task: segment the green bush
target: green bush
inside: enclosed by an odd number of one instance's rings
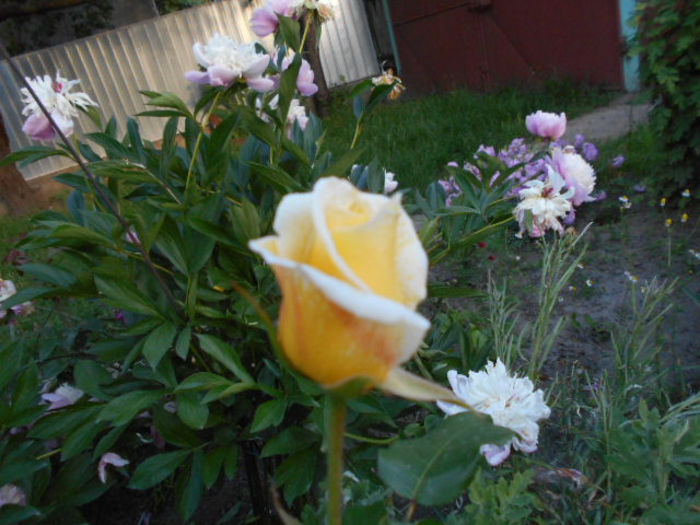
[[[675,169],[669,171],[661,182],[675,188],[684,187],[690,179],[698,175],[692,171],[700,160],[700,34],[697,29],[700,23],[700,0],[647,0],[639,4],[637,14],[638,36],[632,52],[641,55],[641,81],[651,90],[656,104],[652,114],[652,122],[658,137],[667,147],[669,162]]]

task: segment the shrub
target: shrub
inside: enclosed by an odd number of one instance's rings
[[[668,160],[675,169],[662,176],[661,184],[669,184],[673,189],[683,187],[693,176],[697,182],[697,172],[692,172],[700,160],[700,35],[697,29],[700,24],[700,2],[696,0],[647,0],[639,4],[637,12],[638,34],[632,52],[641,55],[641,75],[643,83],[651,89],[656,105],[652,113],[652,122],[658,138],[666,145],[669,155]]]

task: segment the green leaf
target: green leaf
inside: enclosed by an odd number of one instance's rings
[[[205,404],[201,404],[201,395],[193,391],[185,391],[177,393],[176,397],[178,408],[178,415],[183,422],[192,429],[202,429],[206,424],[209,414],[209,407]]]
[[[247,165],[251,167],[252,172],[265,182],[271,185],[284,194],[294,191],[302,191],[303,189],[300,183],[285,171],[282,169],[255,162],[248,162]]]
[[[118,307],[134,312],[157,317],[162,317],[152,302],[142,293],[126,280],[117,280],[99,276],[95,276],[94,280],[99,292],[107,297],[114,304]]]
[[[107,403],[97,416],[97,421],[111,421],[115,426],[119,426],[128,423],[137,415],[141,412],[149,408],[166,394],[164,390],[137,390],[121,395]]]
[[[402,496],[425,505],[442,505],[454,501],[465,489],[481,458],[479,447],[484,444],[502,444],[512,438],[512,431],[493,425],[488,417],[465,412],[447,418],[421,438],[396,442],[386,449],[380,451],[378,459],[378,473],[382,480],[396,492]]]
[[[237,350],[227,343],[213,336],[201,334],[197,334],[202,350],[215,359],[234,374],[239,379],[245,383],[256,384],[251,375],[246,371],[241,362]]]
[[[352,165],[355,164],[360,157],[364,152],[364,148],[354,148],[356,149],[350,150],[343,155],[322,173],[320,177],[329,176],[336,176],[343,177],[348,173]]]
[[[103,455],[106,452],[112,448],[113,446],[128,427],[128,425],[122,425],[114,428],[103,437],[99,441],[93,453],[93,459],[97,459]]]
[[[155,455],[148,458],[139,465],[135,471],[127,487],[134,489],[141,490],[149,488],[161,482],[174,472],[186,459],[191,454],[191,450],[182,450]]]
[[[174,110],[148,110],[136,114],[136,116],[164,117],[178,117],[183,116],[181,112]]]
[[[18,162],[22,162],[22,166],[52,156],[69,156],[65,151],[45,146],[32,146],[9,154],[0,160],[0,167],[6,166]]]
[[[94,440],[98,434],[106,428],[105,424],[90,419],[70,434],[63,443],[61,450],[61,460],[65,461],[81,453],[91,447]]]
[[[300,42],[300,25],[297,21],[285,16],[277,15],[280,31],[284,39],[284,42],[296,52],[299,52]]]
[[[276,455],[289,454],[293,453],[308,447],[319,440],[318,436],[309,430],[299,427],[291,427],[284,430],[270,439],[262,449],[260,457],[264,458]]]
[[[153,369],[155,370],[161,360],[170,348],[177,332],[177,326],[169,322],[165,322],[150,333],[145,339],[142,352]]]
[[[73,431],[83,424],[88,420],[93,420],[100,410],[100,406],[91,406],[84,408],[76,409],[71,411],[51,413],[43,418],[33,427],[29,433],[30,437],[44,440],[53,439],[64,436]]]
[[[284,418],[287,406],[287,403],[285,399],[273,399],[258,406],[253,419],[250,430],[253,434],[259,432],[271,426],[278,426]]]
[[[170,217],[166,217],[162,224],[157,237],[155,241],[155,245],[162,254],[166,256],[179,272],[185,275],[188,275],[186,252],[183,240],[182,235],[175,220]]]
[[[194,116],[192,115],[184,101],[175,94],[170,92],[164,92],[150,98],[146,105],[170,108],[174,109],[177,116],[184,116],[194,120]],[[146,94],[143,90],[141,93]]]
[[[192,330],[189,324],[182,329],[177,337],[175,344],[175,349],[176,355],[182,359],[186,359],[189,351]]]
[[[234,445],[230,445],[227,447],[227,452],[224,461],[224,472],[227,478],[227,479],[231,479],[235,474],[237,470],[238,466],[239,451],[239,447]]]
[[[205,486],[208,490],[216,483],[223,465],[229,447],[227,446],[216,448],[206,454],[204,460],[202,471],[202,478]]]
[[[138,161],[137,156],[132,153],[129,149],[114,138],[104,133],[89,133],[84,136],[101,146],[105,151],[109,159],[122,160],[129,160]]]
[[[235,239],[231,233],[231,231],[217,224],[195,217],[188,217],[187,222],[191,227],[212,238],[218,242],[233,249],[237,252],[244,255],[250,255],[250,253],[246,247]]]
[[[316,467],[318,459],[318,451],[314,448],[307,448],[290,456],[280,465],[275,474],[276,481],[284,488],[284,493],[285,499],[289,505],[300,495],[309,491],[316,475]]]
[[[192,461],[188,470],[183,473],[178,481],[178,510],[182,518],[187,522],[188,520],[196,510],[199,504],[204,488],[202,476],[203,454],[202,450],[195,450],[192,456]]]
[[[279,92],[279,104],[277,112],[280,122],[286,123],[291,102],[294,98],[297,90],[297,80],[302,61],[301,55],[297,53],[285,71],[281,73]]]
[[[53,237],[65,239],[71,239],[84,242],[90,244],[96,244],[112,248],[115,246],[114,240],[89,228],[75,224],[69,223],[54,223],[55,227],[52,232]]]
[[[105,399],[105,393],[101,390],[100,386],[111,382],[112,378],[108,372],[98,362],[91,360],[79,360],[74,364],[73,374],[76,387],[91,395],[100,399]]]
[[[153,421],[158,431],[166,442],[181,448],[193,448],[200,445],[200,440],[196,432],[183,423],[179,417],[160,406],[157,406],[152,409]]]
[[[27,507],[12,505],[7,505],[0,508],[0,523],[5,524],[14,524],[29,523],[31,518],[41,516],[41,512],[33,506],[25,506]]]
[[[181,382],[176,389],[177,391],[190,390],[207,390],[220,387],[228,387],[235,383],[220,375],[208,372],[198,372],[191,375]]]

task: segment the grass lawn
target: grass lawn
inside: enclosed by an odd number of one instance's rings
[[[368,162],[375,157],[386,169],[395,173],[401,187],[415,187],[422,189],[435,180],[449,161],[463,162],[472,156],[480,144],[502,147],[513,139],[527,134],[524,122],[526,115],[539,109],[554,112],[565,112],[570,119],[610,101],[616,94],[601,89],[569,82],[549,81],[539,88],[506,88],[490,93],[480,93],[464,90],[410,99],[410,88],[399,101],[383,105],[368,118],[358,146],[367,150],[361,161]],[[341,152],[349,146],[354,132],[355,120],[346,96],[341,91],[335,98],[330,116],[326,121],[326,147],[333,152]]]

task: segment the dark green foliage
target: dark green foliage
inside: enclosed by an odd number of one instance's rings
[[[0,33],[2,41],[11,55],[17,55],[69,41],[89,36],[99,31],[113,27],[111,19],[113,4],[112,0],[94,0],[85,4],[69,8],[31,15],[11,18],[0,22]]]
[[[641,80],[651,91],[656,105],[652,114],[652,122],[656,136],[666,146],[669,163],[672,167],[659,183],[671,190],[682,188],[692,179],[696,182],[699,173],[697,169],[700,164],[700,31],[700,0],[647,0],[638,4],[636,21],[638,26],[637,38],[632,52],[641,55]]]

